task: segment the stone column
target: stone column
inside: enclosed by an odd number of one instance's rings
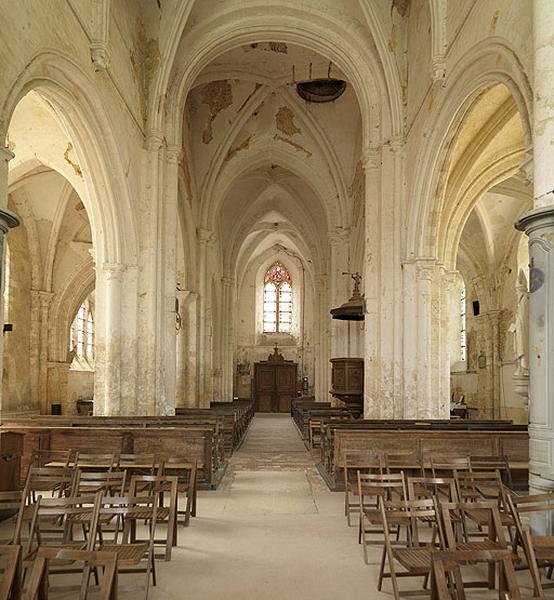
[[[533,163],[534,209],[519,219],[515,227],[521,231],[525,231],[529,238],[530,273],[529,278],[529,417],[530,454],[529,483],[531,493],[540,493],[554,489],[554,401],[552,396],[554,387],[554,178],[552,166],[554,162],[554,78],[554,45],[551,40],[554,29],[554,17],[551,0],[534,0],[534,92],[533,115]],[[535,523],[536,530],[546,529],[547,523]]]
[[[187,347],[187,330],[186,300],[190,292],[188,291],[176,291],[176,297],[179,303],[179,307],[178,326],[176,340],[176,385],[175,404],[176,408],[185,407],[187,406],[185,398]]]
[[[348,260],[349,230],[338,229],[328,233],[330,248],[329,267],[330,309],[341,305],[350,298],[353,283],[349,275],[342,275],[349,270]],[[349,330],[350,322],[332,319],[327,309],[327,317],[330,321],[329,329],[330,335],[330,354],[332,358],[350,356],[349,337]]]
[[[365,173],[365,225],[364,290],[366,301],[364,371],[364,414],[366,418],[402,418],[404,414],[404,405],[402,397],[403,360],[402,353],[402,307],[403,301],[401,259],[402,220],[401,213],[404,190],[403,184],[404,140],[396,137],[381,146],[370,146],[364,151],[363,162]]]
[[[40,406],[42,414],[50,414],[50,408],[48,405],[48,372],[49,350],[49,312],[51,303],[54,296],[53,292],[39,291],[37,292],[40,305],[39,347],[38,364],[38,403]]]
[[[209,406],[209,400],[206,396],[208,391],[206,378],[210,376],[210,367],[211,363],[209,355],[210,348],[208,343],[210,331],[210,325],[208,322],[208,308],[211,302],[211,290],[208,284],[207,270],[208,254],[208,247],[213,240],[213,232],[205,228],[200,228],[197,232],[199,263],[198,268],[199,272],[200,308],[200,316],[198,325],[199,329],[198,376],[198,387],[199,403],[200,407]]]
[[[19,217],[14,213],[4,208],[0,208],[0,300],[0,321],[3,330],[4,318],[3,296],[4,284],[4,237],[10,228],[17,227],[20,223]],[[0,206],[7,206],[8,184],[8,161],[14,157],[14,154],[2,145],[0,148]],[[0,337],[0,376],[3,372],[3,333]],[[2,408],[1,397],[2,387],[0,384],[0,414]]]
[[[221,326],[223,327],[222,338],[222,366],[223,370],[222,395],[221,401],[231,401],[233,397],[234,366],[233,327],[235,322],[236,312],[236,302],[235,279],[231,277],[222,277],[223,295],[223,313],[221,316]]]
[[[104,327],[102,332],[103,340],[98,334],[96,341],[96,366],[95,389],[95,414],[113,416],[121,414],[121,353],[122,349],[120,329],[121,321],[121,284],[124,267],[120,264],[114,264],[104,263],[101,268],[104,285],[105,303],[103,307]],[[104,387],[99,394],[99,386]]]
[[[533,493],[541,493],[554,488],[554,400],[553,396],[554,384],[554,206],[537,208],[524,215],[515,226],[529,235],[530,270],[529,285],[529,369],[530,373],[529,388],[529,421],[530,453],[529,484]]]

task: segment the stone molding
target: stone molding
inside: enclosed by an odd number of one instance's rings
[[[8,161],[12,160],[15,156],[15,154],[8,148],[4,146],[0,146],[0,159],[2,159],[8,162]]]
[[[381,157],[382,149],[381,145],[376,146],[370,145],[362,151],[361,156],[361,162],[362,166],[366,172],[372,170],[376,170],[380,168],[382,163]]]
[[[92,36],[90,46],[91,59],[97,72],[106,70],[109,66],[110,60],[110,54],[108,42],[109,32],[110,8],[110,0],[92,0]]]
[[[13,212],[5,208],[0,208],[0,230],[4,235],[8,232],[10,228],[14,228],[20,225],[20,218]]]

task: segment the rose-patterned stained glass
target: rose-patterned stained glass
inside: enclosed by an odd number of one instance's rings
[[[277,261],[267,270],[264,279],[264,318],[263,325],[265,333],[290,333],[292,322],[292,281],[289,273],[284,265]]]

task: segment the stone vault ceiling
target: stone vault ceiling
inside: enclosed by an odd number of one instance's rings
[[[264,42],[235,48],[216,59],[200,75],[187,100],[184,128],[194,199],[201,214],[205,211],[224,223],[221,233],[224,243],[229,247],[242,244],[256,222],[272,220],[266,216],[277,204],[283,221],[290,221],[298,236],[314,240],[326,238],[328,230],[350,225],[353,183],[359,162],[361,117],[356,97],[350,85],[341,98],[327,104],[312,104],[301,99],[296,92],[296,82],[326,77],[344,78],[343,74],[325,58],[303,48],[279,42]]]

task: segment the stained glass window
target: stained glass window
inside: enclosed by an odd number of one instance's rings
[[[264,278],[264,299],[263,328],[265,333],[290,333],[292,324],[292,282],[291,277],[285,266],[277,260],[267,271]]]

